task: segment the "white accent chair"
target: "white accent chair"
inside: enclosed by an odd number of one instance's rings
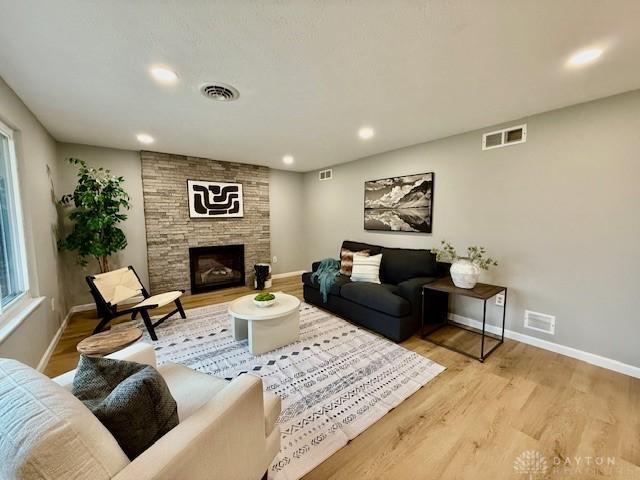
[[[170,362],[158,367],[177,403],[179,424],[134,460],[130,462],[111,434],[83,404],[70,393],[75,371],[68,372],[52,380],[33,369],[14,360],[0,359],[0,478],[26,480],[108,480],[173,480],[178,479],[201,480],[219,479],[255,480],[266,477],[266,472],[280,448],[280,429],[276,422],[281,410],[280,397],[263,392],[261,378],[246,374],[229,381],[213,377]],[[156,366],[155,352],[150,345],[139,342],[108,357]]]

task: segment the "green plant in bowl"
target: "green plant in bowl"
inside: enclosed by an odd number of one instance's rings
[[[274,300],[276,298],[275,295],[269,292],[263,292],[258,294],[254,297],[255,301],[262,302]]]

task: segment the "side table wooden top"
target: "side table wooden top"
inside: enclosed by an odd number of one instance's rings
[[[506,287],[496,285],[477,283],[473,289],[467,289],[456,287],[450,277],[446,277],[424,285],[423,288],[433,290],[470,297],[484,300],[488,299],[501,292],[506,290]]]
[[[142,332],[139,328],[133,327],[128,328],[117,328],[96,334],[86,338],[79,342],[76,348],[79,353],[91,356],[103,356],[117,351],[137,341],[142,336]]]

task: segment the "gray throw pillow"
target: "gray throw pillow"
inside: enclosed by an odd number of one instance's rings
[[[165,381],[156,369],[150,366],[139,363],[82,355],[73,382],[72,393],[85,404],[111,433],[131,461],[178,424],[177,404],[171,394]]]

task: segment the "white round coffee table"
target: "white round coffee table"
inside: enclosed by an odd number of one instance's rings
[[[254,355],[258,355],[292,343],[298,339],[299,331],[299,312],[300,300],[294,296],[282,293],[275,293],[276,299],[275,304],[269,307],[258,307],[253,302],[255,294],[247,295],[237,299],[229,304],[228,311],[231,317],[231,327],[235,341],[247,339],[250,352]]]

